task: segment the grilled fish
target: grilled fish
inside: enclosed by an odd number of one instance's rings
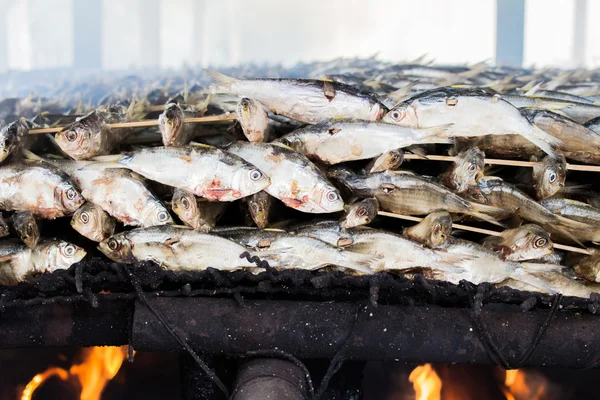
[[[40,238],[40,232],[38,223],[33,214],[29,212],[15,212],[10,219],[12,225],[17,234],[27,247],[32,248],[36,247]]]
[[[464,151],[460,152],[456,155],[454,165],[445,173],[440,178],[443,184],[458,193],[462,193],[469,187],[477,184],[478,180],[484,175],[485,159],[485,154],[476,147],[472,147]]]
[[[245,136],[251,142],[268,142],[270,134],[269,131],[269,119],[267,113],[257,101],[247,98],[242,98],[237,105],[236,110],[237,119],[241,126]]]
[[[172,209],[185,224],[200,232],[208,232],[215,227],[217,219],[224,213],[227,204],[218,202],[210,202],[196,197],[193,193],[180,189],[175,189],[171,202]]]
[[[372,221],[376,217],[379,210],[379,204],[376,198],[367,198],[345,206],[345,213],[340,222],[340,226],[344,228],[352,228],[357,226],[366,225]]]
[[[73,215],[71,221],[71,226],[78,232],[85,237],[96,242],[101,242],[114,234],[116,224],[115,220],[99,206],[89,202],[85,202]]]
[[[527,224],[514,229],[509,229],[502,232],[501,236],[491,236],[485,239],[482,243],[483,246],[492,250],[501,255],[503,259],[510,261],[520,261],[541,259],[553,252],[553,244],[548,233],[544,229],[537,225],[533,224]]]
[[[417,224],[404,230],[403,235],[414,241],[431,248],[436,248],[442,245],[451,234],[452,230],[452,219],[449,213],[445,211],[438,211],[430,214]]]

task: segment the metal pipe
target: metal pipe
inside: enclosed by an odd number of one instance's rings
[[[232,400],[255,400],[270,399],[293,400],[304,400],[308,399],[306,387],[306,380],[302,369],[289,361],[276,359],[262,358],[251,360],[240,365],[238,372],[234,389],[232,396]]]
[[[505,65],[517,67],[521,67],[523,63],[524,35],[525,11],[525,0],[497,0],[496,15],[496,64],[501,65]]]
[[[242,307],[232,299],[202,298],[154,298],[149,303],[161,311],[179,334],[183,335],[192,347],[201,353],[234,355],[256,350],[277,349],[290,353],[299,358],[331,358],[342,348],[346,339],[350,340],[346,356],[356,360],[400,360],[413,363],[431,362],[448,363],[488,364],[492,362],[469,309],[447,308],[432,306],[379,306],[368,312],[353,303],[339,302],[275,301],[247,300]],[[536,349],[525,365],[530,366],[558,366],[570,368],[591,367],[600,359],[600,318],[591,314],[579,315],[563,311],[555,315]],[[550,311],[537,310],[524,313],[519,307],[510,311],[491,310],[489,306],[481,310],[481,316],[491,337],[509,363],[515,365],[526,353]],[[142,304],[136,303],[133,325],[133,345],[137,350],[170,351],[179,349],[178,345],[150,311]]]

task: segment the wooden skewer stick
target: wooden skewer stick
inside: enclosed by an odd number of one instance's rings
[[[514,166],[527,167],[533,167],[536,162],[514,160],[494,159],[485,158],[485,164],[496,165]],[[454,162],[456,157],[451,156],[429,155],[425,157],[415,154],[405,154],[403,159],[418,160],[424,160],[443,161]],[[591,165],[569,164],[567,162],[567,169],[570,170],[586,171],[591,172],[600,172],[600,166]]]
[[[452,227],[457,229],[479,233],[487,235],[496,236],[501,236],[501,232],[485,229],[459,224],[453,223]],[[586,254],[588,255],[592,253],[589,250],[567,245],[560,244],[554,243],[553,246],[554,248],[577,253]],[[385,216],[401,219],[417,222],[423,221],[423,218],[411,216],[402,215],[383,211],[379,211],[378,214]]]
[[[200,117],[187,118],[183,119],[185,123],[214,123],[235,120],[236,116],[232,114],[225,114],[223,115]],[[144,120],[140,121],[126,122],[120,123],[108,124],[109,127],[114,128],[148,127],[154,126],[158,126],[158,120]],[[55,133],[61,131],[65,126],[56,126],[58,127],[33,129],[29,130],[29,134],[34,134]]]

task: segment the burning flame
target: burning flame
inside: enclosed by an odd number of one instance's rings
[[[506,388],[503,390],[507,400],[524,399],[531,399],[536,400],[542,398],[546,391],[546,381],[538,379],[538,385],[532,384],[534,385],[528,384],[527,374],[524,371],[516,369],[518,370],[507,370],[504,384]]]
[[[424,364],[424,365],[416,367],[409,376],[409,380],[413,385],[416,395],[415,400],[441,400],[441,395],[442,381],[431,365],[432,364]]]
[[[80,400],[100,400],[101,395],[106,385],[118,372],[127,353],[126,345],[119,347],[97,347],[87,348],[83,350],[83,362],[80,364],[75,364],[67,371],[61,368],[54,367],[34,376],[32,380],[28,383],[22,393],[21,400],[31,400],[33,393],[44,381],[53,376],[57,376],[64,381],[75,378],[77,379],[82,389],[80,396]]]

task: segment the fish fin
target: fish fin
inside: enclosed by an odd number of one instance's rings
[[[569,184],[569,185],[562,187],[559,191],[560,193],[569,194],[575,194],[584,192],[585,190],[590,188],[591,184],[572,184],[574,185]]]
[[[470,212],[466,212],[466,214],[473,217],[478,219],[489,223],[506,229],[506,225],[498,221],[491,216],[485,213],[476,211],[468,211]]]
[[[381,269],[382,265],[382,258],[378,256],[374,256],[369,254],[364,254],[350,251],[346,250],[339,250],[342,252],[344,264],[338,266],[366,274],[372,274],[377,271]]]
[[[34,161],[43,161],[45,160],[41,157],[35,154],[29,150],[24,148],[22,148],[21,151],[25,159],[25,160]]]
[[[14,257],[14,254],[9,254],[11,255],[7,255],[0,257],[0,262],[5,262],[9,261],[12,267],[12,261]]]
[[[544,229],[557,231],[561,235],[568,238],[573,241],[581,247],[585,249],[586,247],[571,231],[564,226],[558,224],[554,224],[550,228],[544,227]],[[589,225],[581,222],[572,220],[561,216],[557,216],[560,223],[564,223],[569,225],[569,228],[576,229],[582,229],[586,230],[590,228]]]
[[[92,161],[96,161],[100,163],[115,163],[115,164],[126,154],[115,154],[111,155],[106,155],[98,156],[91,158]]]
[[[549,155],[558,157],[558,153],[555,149],[561,146],[565,145],[563,141],[547,133],[533,124],[531,124],[532,130],[531,135],[523,136],[528,140],[535,144],[547,154]]]
[[[524,267],[515,269],[514,271],[509,274],[509,277],[516,280],[526,284],[534,287],[540,290],[549,294],[553,294],[557,292],[555,287],[545,280],[535,276],[532,273],[528,272],[528,268],[526,265],[520,264]]]
[[[541,81],[536,84],[535,84],[529,89],[524,94],[524,96],[534,96],[540,89],[544,82],[542,81]]]
[[[420,81],[416,80],[409,83],[401,88],[397,90],[387,94],[386,97],[391,100],[397,104],[401,103],[407,100],[412,97],[411,93],[411,89]]]
[[[461,78],[468,79],[476,76],[483,72],[484,72],[488,69],[487,60],[476,63],[469,67],[469,70],[458,74]]]
[[[421,146],[415,145],[413,145],[408,147],[404,149],[407,150],[411,152],[412,153],[424,158],[424,159],[428,159],[427,156],[427,152],[425,148]]]
[[[527,262],[521,262],[520,264],[529,272],[562,272],[566,267],[559,265],[545,263]]]
[[[446,139],[451,139],[452,141],[448,143],[454,143],[452,138],[448,138],[446,134],[449,129],[455,124],[453,123],[448,124],[443,124],[425,128],[421,128],[415,129],[419,138],[418,141],[426,141],[431,138]]]
[[[230,89],[232,83],[233,83],[239,79],[232,77],[223,74],[214,70],[208,69],[209,68],[204,68],[205,72],[207,73],[220,84],[220,88],[229,89]]]

